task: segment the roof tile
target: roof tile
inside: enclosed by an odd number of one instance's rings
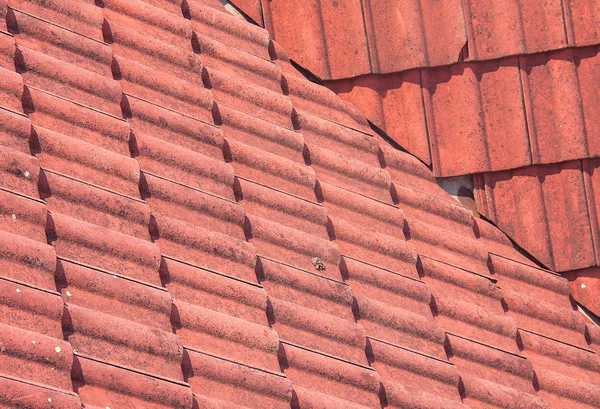
[[[0,321],[15,328],[20,328],[24,330],[33,332],[41,336],[62,339],[61,319],[63,314],[63,303],[59,296],[54,291],[50,291],[33,286],[22,281],[15,281],[2,277],[0,281],[0,287],[2,291],[0,301]],[[22,275],[17,279],[36,282]]]
[[[31,131],[31,124],[29,120],[26,116],[18,114],[9,110],[0,107],[0,120],[3,124],[3,126],[0,130],[0,144],[5,147],[27,154],[30,154],[29,142],[29,138]]]
[[[383,76],[365,76],[325,84],[343,99],[360,109],[365,116],[397,143],[427,164],[431,162],[421,83],[421,74],[419,70],[414,70]]]
[[[370,69],[369,55],[363,17],[360,2],[353,1],[347,2],[329,2],[325,3],[313,1],[305,2],[276,0],[268,2],[263,2],[263,13],[265,19],[270,18],[272,25],[272,35],[275,40],[282,44],[299,64],[308,68],[321,78],[331,78],[350,77],[368,73]]]
[[[52,212],[59,212],[65,215],[88,222],[144,240],[150,239],[147,227],[150,219],[150,211],[147,205],[137,199],[125,196],[49,171],[43,171],[43,177],[40,182],[40,193],[48,208]]]
[[[363,7],[368,38],[372,72],[379,73],[386,73],[402,71],[409,68],[444,65],[457,61],[467,40],[463,19],[463,11],[461,2],[456,0],[446,0],[442,2],[406,0],[395,1],[391,4],[384,0],[368,0],[363,3]],[[355,75],[344,75],[349,77]]]
[[[160,285],[158,273],[160,258],[158,247],[154,244],[86,222],[54,212],[51,216],[47,229],[49,240],[56,249],[59,256],[78,261],[85,264],[126,276],[151,284]]]
[[[16,401],[22,407],[27,407],[33,409],[63,409],[78,409],[82,406],[79,397],[75,394],[64,391],[47,386],[4,375],[0,375],[1,380],[0,385],[0,403],[7,405],[14,405]]]
[[[500,3],[488,0],[484,1],[474,1],[470,0],[464,3],[469,44],[469,59],[480,60],[519,54],[528,54],[555,49],[562,48],[567,45],[562,7],[562,1],[554,0],[542,3],[524,3],[512,0]]]
[[[54,248],[46,244],[4,231],[0,236],[0,268],[2,266],[3,276],[11,280],[15,280],[32,285],[45,290],[55,291],[54,274],[56,266],[56,254]]]
[[[483,178],[485,185],[476,193],[487,205],[486,215],[519,244],[549,268],[559,271],[589,267],[595,263],[595,259],[583,178],[580,161],[573,161],[554,165],[529,167],[510,171],[485,174]]]
[[[508,169],[530,164],[531,161],[517,58],[474,64],[460,64],[449,67],[422,71],[425,103],[434,172],[438,176],[450,176],[494,170]],[[456,152],[461,152],[461,161],[455,160]]]
[[[97,40],[102,41],[102,10],[95,6],[93,2],[86,0],[7,0],[9,6],[52,23],[66,28],[76,33],[88,36]]]
[[[371,364],[381,376],[383,385],[386,391],[388,402],[391,408],[401,408],[405,403],[410,405],[417,404],[417,408],[433,408],[437,405],[447,408],[461,408],[461,398],[459,394],[459,385],[460,379],[456,367],[447,361],[441,360],[374,339],[369,339],[369,344],[371,359]]]
[[[226,105],[251,114],[260,118],[268,120],[273,123],[282,127],[291,128],[291,117],[292,105],[287,97],[283,96],[280,92],[272,91],[266,88],[251,84],[241,78],[225,74],[215,69],[209,69],[205,78],[208,87],[210,87],[214,95],[215,100],[220,104]]]
[[[588,205],[588,209],[595,250],[596,260],[596,264],[600,259],[600,224],[599,226],[600,213],[600,159],[588,159],[582,161],[582,165],[586,197]]]
[[[600,65],[600,57],[594,47],[590,49],[566,50],[545,54],[520,57],[521,75],[523,85],[532,153],[533,163],[552,163],[592,156],[600,154],[600,144],[594,136],[600,131],[597,124],[597,114],[595,108],[600,100],[600,89],[597,84],[599,79],[598,72]]]
[[[46,243],[46,237],[45,228],[47,212],[43,202],[31,199],[31,198],[15,194],[4,190],[0,190],[0,229],[21,236],[44,243]]]
[[[378,395],[380,386],[380,379],[378,373],[367,367],[356,365],[289,344],[283,342],[281,350],[284,372],[292,382],[298,399],[299,407],[336,407],[353,409],[366,408],[380,408],[380,403]]]
[[[8,18],[9,24],[9,30],[14,33],[17,46],[47,54],[51,54],[62,61],[109,78],[111,77],[110,67],[112,56],[111,48],[97,39],[86,37],[90,34],[86,32],[79,34],[17,10],[11,10]]]
[[[199,35],[204,35],[211,38],[259,57],[270,60],[268,51],[269,39],[268,33],[264,30],[258,27],[250,25],[246,22],[228,13],[224,10],[220,10],[207,6],[200,0],[189,0],[188,5],[194,31]]]
[[[186,384],[167,380],[139,372],[135,372],[122,367],[107,364],[82,355],[76,355],[72,377],[74,386],[78,392],[82,402],[87,406],[102,408],[126,405],[133,407],[139,406],[151,409],[186,409],[192,406],[192,394]]]
[[[559,408],[565,403],[576,409],[598,406],[600,402],[600,390],[598,386],[599,382],[597,375],[600,363],[596,354],[591,351],[581,349],[546,338],[530,332],[520,331],[524,350],[523,354],[533,362],[535,369],[540,390],[538,393],[554,408]]]
[[[12,70],[0,68],[0,74],[3,79],[0,89],[0,105],[3,107],[20,113],[23,112],[21,101],[23,94],[23,78],[17,73]]]
[[[256,254],[254,248],[244,240],[232,237],[215,231],[206,227],[201,228],[194,224],[163,215],[154,214],[156,225],[155,240],[159,245],[162,254],[210,269],[214,269],[220,272],[249,281],[255,281],[255,275],[254,271]]]
[[[175,15],[166,10],[161,3],[161,7],[156,6],[142,0],[100,0],[103,7],[103,13],[106,18],[133,29],[151,37],[182,48],[189,48],[189,42],[192,36],[192,29],[189,21],[184,19],[179,15]]]
[[[587,345],[583,335],[585,330],[585,322],[583,318],[574,308],[569,297],[565,296],[569,294],[568,282],[563,278],[553,273],[526,265],[504,258],[493,255],[490,258],[490,270],[499,280],[499,284],[503,290],[503,297],[506,307],[507,313],[516,319],[518,327],[577,346],[583,347]]]
[[[195,394],[226,402],[228,408],[230,404],[271,409],[287,407],[292,398],[292,388],[289,380],[285,377],[275,373],[264,371],[189,349],[187,353],[189,357],[184,364],[184,371]],[[205,400],[201,396],[200,401]]]
[[[203,64],[210,69],[214,69],[228,75],[242,77],[247,81],[275,92],[281,93],[281,68],[276,64],[235,47],[222,43],[204,35],[195,35],[193,43],[194,48],[200,54]]]
[[[579,47],[587,45],[599,44],[600,37],[595,27],[599,12],[598,3],[592,0],[577,1],[573,0],[567,0],[563,5],[566,23],[566,29],[569,45]]]

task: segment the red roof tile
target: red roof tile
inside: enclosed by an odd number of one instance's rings
[[[303,78],[265,31],[226,13],[218,1],[139,0],[65,3],[11,0],[1,14],[15,37],[2,34],[4,88],[0,88],[1,117],[5,118],[0,135],[0,268],[0,344],[0,405],[21,407],[152,408],[368,408],[393,407],[448,408],[597,406],[598,385],[592,374],[598,370],[597,335],[572,306],[566,279],[533,266],[495,227],[473,216],[438,187],[429,169],[415,157],[379,143],[363,115],[330,91]],[[582,189],[594,190],[594,175],[577,173]],[[332,3],[330,13],[348,12]]]

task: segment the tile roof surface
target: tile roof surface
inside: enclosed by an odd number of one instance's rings
[[[430,170],[415,157],[379,142],[360,112],[327,89],[304,78],[266,31],[228,14],[218,0],[0,0],[0,117],[0,408],[182,408],[297,408],[600,408],[600,330],[576,310],[566,278],[538,267],[518,251],[500,230],[478,218],[438,187]],[[582,261],[597,250],[580,251]],[[593,185],[592,176],[583,178],[586,187]]]
[[[600,148],[599,108],[600,102],[600,23],[600,0],[501,1],[485,0],[347,0],[343,1],[231,0],[268,31],[288,51],[292,59],[310,70],[341,97],[358,107],[367,118],[395,142],[431,167],[436,177],[473,175],[478,211],[490,219],[545,266],[568,276],[577,300],[600,317],[600,278],[597,246],[600,242],[594,186]],[[543,200],[528,196],[529,191],[537,192]]]

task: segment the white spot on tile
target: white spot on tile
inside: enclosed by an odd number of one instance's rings
[[[48,402],[52,402],[52,399],[50,398],[48,398]]]
[[[66,291],[66,295],[67,297],[71,297],[73,295],[68,291]]]
[[[21,291],[20,288],[17,288],[16,291],[18,293],[22,292]]]
[[[36,344],[36,341],[34,340],[33,339],[32,344]]]
[[[16,214],[12,214],[12,217],[15,221],[17,217]]]
[[[25,177],[29,177],[30,176],[30,172],[29,171],[25,171],[24,174]]]
[[[57,346],[56,348],[55,346],[55,350],[58,354],[59,353],[61,352],[61,348]]]
[[[581,285],[581,288],[585,289],[586,287],[586,286],[583,282]]]

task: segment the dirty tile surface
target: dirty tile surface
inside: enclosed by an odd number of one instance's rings
[[[308,81],[293,68],[286,53],[264,30],[228,13],[218,0],[69,0],[65,1],[2,0],[0,113],[0,406],[8,408],[188,408],[470,408],[600,408],[598,332],[574,307],[567,279],[540,267],[516,250],[501,230],[478,218],[438,187],[432,172],[415,157],[380,142],[360,112],[327,88]],[[591,161],[583,174],[569,164],[568,182],[554,177],[553,190],[578,180],[591,204],[597,182]],[[597,229],[588,230],[577,253],[583,267],[597,252]],[[465,97],[493,101],[497,96],[487,87],[459,85]],[[480,127],[476,141],[497,130],[493,112],[489,127]],[[516,74],[510,66],[496,73],[509,86]],[[431,106],[445,115],[443,101],[430,100]],[[580,196],[568,203],[580,210],[586,203]],[[561,261],[549,237],[548,254]],[[350,1],[344,13],[362,12]],[[547,201],[543,191],[532,200]],[[495,201],[510,200],[507,193]]]

